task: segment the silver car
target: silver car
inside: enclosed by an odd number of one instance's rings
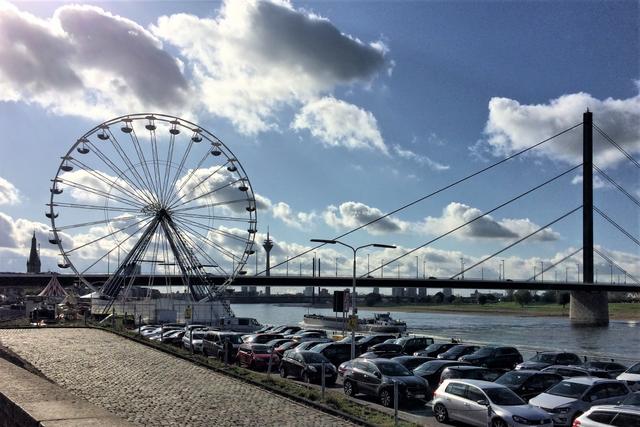
[[[603,405],[601,406],[594,406],[576,419],[575,425],[582,427],[607,427],[611,426],[618,427],[627,427],[640,426],[640,407],[629,405],[615,406]]]
[[[544,411],[526,403],[518,396],[505,386],[491,382],[478,380],[445,379],[435,392],[433,400],[433,412],[437,421],[444,423],[450,420],[457,420],[471,425],[485,427],[489,425],[493,427],[522,427],[534,425],[551,427],[552,423],[551,417]]]
[[[621,381],[590,377],[577,377],[562,381],[529,401],[529,403],[543,409],[551,415],[556,426],[571,426],[573,420],[595,405],[619,404],[630,392],[628,387]]]

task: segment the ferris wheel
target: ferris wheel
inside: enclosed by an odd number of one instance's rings
[[[256,200],[249,179],[237,158],[221,140],[197,124],[172,116],[153,113],[122,116],[102,123],[81,136],[62,157],[50,189],[51,196],[46,215],[51,221],[50,243],[57,245],[60,251],[59,268],[73,270],[83,282],[93,289],[89,279],[93,275],[109,275],[99,292],[110,299],[127,294],[134,281],[143,278],[150,287],[164,285],[173,277],[188,291],[194,301],[216,300],[237,275],[245,274],[244,266],[252,253],[257,224]]]

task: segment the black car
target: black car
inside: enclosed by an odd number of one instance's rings
[[[458,360],[459,358],[468,354],[471,354],[480,349],[480,347],[476,345],[463,344],[459,344],[452,347],[446,351],[437,355],[437,358],[441,359],[450,360]]]
[[[580,377],[581,376],[604,378],[609,378],[609,374],[604,370],[592,368],[591,369],[577,366],[552,365],[541,370],[541,372],[556,373],[566,378]]]
[[[444,360],[439,359],[435,359],[424,363],[413,370],[414,374],[426,379],[432,389],[436,389],[439,384],[441,374],[444,369],[450,366],[469,365],[465,362]]]
[[[472,365],[458,365],[446,367],[440,375],[440,384],[446,379],[473,379],[493,382],[502,375],[504,374],[504,370],[499,370],[480,367]]]
[[[391,360],[395,361],[401,364],[407,368],[407,369],[412,370],[424,363],[431,360],[434,360],[434,358],[418,356],[412,356],[402,355],[404,356],[393,357]]]
[[[518,364],[523,362],[522,355],[514,347],[484,347],[474,353],[461,357],[459,361],[464,361],[476,365],[489,368],[508,369],[513,369]]]
[[[595,369],[605,371],[609,376],[609,378],[615,378],[627,370],[627,367],[619,363],[614,362],[598,361],[587,361],[581,366],[587,369]]]
[[[519,364],[514,369],[540,370],[552,365],[581,365],[582,363],[580,357],[573,353],[563,352],[540,352],[527,361]]]
[[[351,345],[335,342],[329,342],[327,343],[319,344],[310,349],[310,350],[324,355],[336,368],[342,363],[351,359]]]
[[[527,401],[550,388],[564,379],[561,375],[533,370],[526,370],[522,369],[508,372],[495,380],[496,383],[501,384],[509,388],[524,400]]]
[[[225,342],[229,339],[228,361],[230,362],[234,360],[239,346],[243,343],[241,334],[229,332],[209,331],[203,336],[203,354],[206,356],[212,356],[222,361],[224,360],[224,350]]]
[[[401,345],[393,343],[380,343],[370,347],[367,351],[377,353],[384,352],[396,352],[402,354],[403,354],[403,348]]]
[[[412,374],[409,370],[397,362],[384,359],[375,359],[371,360],[361,359],[354,359],[344,374],[343,386],[346,396],[353,396],[360,393],[378,397],[384,406],[392,407],[394,403],[394,382],[398,382],[398,402],[402,403],[411,399],[431,400],[432,394],[431,389],[425,380]]]
[[[433,338],[427,337],[403,337],[398,339],[394,342],[402,347],[402,352],[408,355],[413,355],[417,351],[424,349],[428,346],[434,343]]]
[[[311,351],[302,351],[298,352],[288,351],[283,356],[280,366],[280,373],[281,377],[285,378],[289,376],[293,376],[301,379],[306,382],[322,382],[322,366],[324,362],[325,384],[331,386],[335,384],[337,376],[337,370],[331,362],[323,355],[319,353]]]
[[[456,343],[434,343],[423,349],[419,351],[414,352],[413,355],[415,356],[436,357],[440,354],[452,348],[452,347],[460,345]]]
[[[380,358],[385,359],[389,359],[404,355],[404,353],[397,351],[369,351],[357,356],[361,358],[372,359]]]
[[[356,350],[357,354],[363,353],[369,350],[369,348],[377,344],[383,343],[385,341],[394,337],[393,335],[385,334],[379,334],[375,335],[371,335],[365,336],[360,339],[356,341]]]

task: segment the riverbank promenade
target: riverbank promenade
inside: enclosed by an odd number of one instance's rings
[[[262,426],[300,426],[302,419],[307,426],[343,426],[350,425],[347,421],[297,403],[257,387],[208,370],[191,363],[104,331],[92,329],[53,329],[0,329],[0,345],[13,352],[39,370],[44,376],[72,393],[111,413],[137,425],[174,426],[226,426],[255,425],[257,419]]]

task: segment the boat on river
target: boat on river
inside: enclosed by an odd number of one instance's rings
[[[357,331],[363,332],[380,333],[402,333],[407,330],[407,326],[405,322],[393,319],[388,312],[386,313],[375,313],[372,318],[358,318],[358,324]],[[328,316],[317,314],[304,314],[303,326],[308,327],[319,328],[339,331],[348,329],[348,318],[332,316]]]

